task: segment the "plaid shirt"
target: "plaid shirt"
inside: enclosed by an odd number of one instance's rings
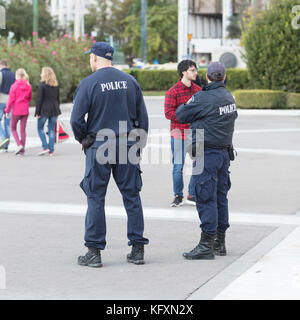
[[[171,137],[179,139],[185,139],[186,137],[185,132],[184,134],[184,129],[189,129],[191,125],[179,123],[175,113],[177,108],[181,105],[185,103],[197,92],[203,89],[192,82],[191,87],[187,87],[181,80],[177,83],[166,92],[165,99],[164,109],[165,113],[165,117],[171,121],[170,126],[171,133]],[[178,129],[180,130],[173,130]]]

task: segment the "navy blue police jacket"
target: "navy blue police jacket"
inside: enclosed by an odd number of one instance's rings
[[[82,80],[75,92],[74,97],[74,104],[70,121],[72,129],[74,133],[75,139],[81,143],[84,138],[89,135],[95,138],[100,129],[108,129],[113,130],[116,137],[128,133],[135,128],[139,128],[148,132],[148,116],[141,89],[136,80],[131,76],[113,67],[106,67],[98,70],[89,76]],[[121,121],[126,122],[126,127],[121,126],[121,133],[119,123]],[[87,113],[87,119],[84,118]]]
[[[232,138],[234,130],[234,124],[237,117],[238,116],[235,101],[230,92],[226,90],[224,82],[211,82],[202,91],[198,92],[186,103],[178,107],[176,111],[176,115],[179,122],[184,123],[190,123],[193,134],[193,138],[192,143],[195,144],[195,136],[194,131],[197,129],[204,129],[204,148],[225,148],[232,145]]]

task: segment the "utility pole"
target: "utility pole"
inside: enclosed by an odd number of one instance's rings
[[[35,32],[37,36],[38,34],[38,21],[39,17],[38,19],[39,14],[38,5],[38,0],[33,0],[33,32]]]
[[[80,38],[80,34],[81,28],[80,29],[81,19],[81,0],[75,0],[75,13],[74,30],[74,36],[75,40],[78,40]]]
[[[141,55],[143,62],[147,63],[148,57],[148,53],[147,34],[147,13],[148,5],[147,0],[141,0]]]

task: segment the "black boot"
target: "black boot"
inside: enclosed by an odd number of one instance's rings
[[[225,256],[227,252],[226,253],[225,238],[225,233],[217,232],[215,241],[214,242],[214,253],[217,255],[221,256]]]
[[[99,249],[92,247],[88,247],[88,251],[85,256],[79,256],[78,259],[78,264],[82,266],[97,267],[102,267],[101,256],[100,249]]]
[[[132,247],[132,251],[127,256],[127,261],[131,263],[138,264],[136,265],[143,264],[144,264],[144,245],[142,244],[133,244]]]
[[[183,253],[183,256],[187,259],[191,260],[198,259],[202,259],[209,260],[214,259],[214,255],[213,246],[215,235],[210,235],[203,232],[201,234],[201,238],[199,243],[194,249],[189,252]]]

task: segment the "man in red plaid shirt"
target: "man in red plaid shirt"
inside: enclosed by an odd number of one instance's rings
[[[177,83],[166,92],[164,108],[165,108],[165,117],[170,120],[172,157],[173,169],[173,190],[175,198],[171,204],[172,207],[177,207],[183,205],[183,167],[187,150],[186,135],[184,130],[190,128],[189,124],[182,124],[178,122],[176,115],[176,109],[181,105],[185,103],[197,92],[203,89],[192,82],[197,78],[197,68],[195,63],[191,60],[184,60],[179,63],[177,68],[180,79]],[[189,193],[187,198],[187,202],[195,205],[195,194],[193,184],[193,176],[191,176],[189,187]]]

